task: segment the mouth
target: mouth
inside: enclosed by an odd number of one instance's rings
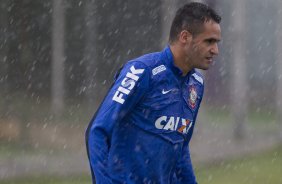
[[[206,57],[206,59],[210,65],[213,61],[213,57]]]

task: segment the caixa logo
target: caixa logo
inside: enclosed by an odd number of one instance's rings
[[[190,128],[192,127],[193,123],[191,120],[186,119],[178,117],[174,117],[160,116],[155,122],[155,127],[158,129],[168,130],[177,131],[183,134],[187,134]]]
[[[142,74],[144,71],[144,69],[135,69],[135,67],[131,65],[130,72],[127,73],[125,78],[122,81],[120,86],[119,86],[112,99],[117,102],[121,104],[123,104],[125,100],[124,96],[129,94],[134,87],[137,80],[138,82],[139,76],[136,75],[138,74]]]

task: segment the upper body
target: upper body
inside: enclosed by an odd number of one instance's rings
[[[92,174],[97,183],[158,183],[162,184],[179,183],[192,184],[196,183],[189,152],[189,142],[193,133],[197,115],[203,95],[204,84],[202,75],[194,68],[207,69],[212,61],[212,57],[218,54],[217,43],[220,39],[220,30],[218,22],[212,19],[204,19],[201,31],[197,32],[197,37],[191,30],[183,29],[172,29],[178,21],[178,17],[185,11],[185,7],[178,11],[173,23],[170,36],[170,44],[161,52],[151,53],[132,60],[125,64],[92,120],[87,130],[86,137],[88,152]],[[188,4],[189,11],[194,7]]]

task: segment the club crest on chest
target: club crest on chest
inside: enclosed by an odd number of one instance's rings
[[[198,96],[197,92],[196,87],[192,85],[192,86],[189,87],[189,95],[188,99],[189,105],[193,110],[196,106],[196,103]]]

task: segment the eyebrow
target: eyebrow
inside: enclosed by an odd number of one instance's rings
[[[220,43],[221,39],[211,38],[206,38],[208,39],[204,39],[208,41],[213,41],[218,43],[219,41]]]

